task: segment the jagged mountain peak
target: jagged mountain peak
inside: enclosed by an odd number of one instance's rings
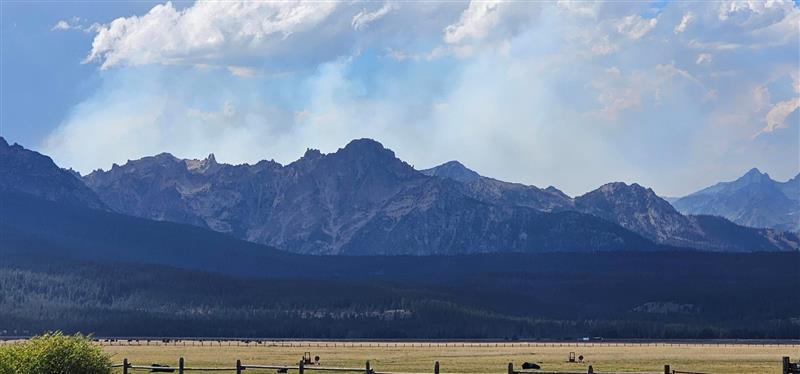
[[[307,148],[307,149],[302,157],[302,159],[306,159],[308,160],[321,158],[323,155],[320,151],[320,150],[312,148]]]
[[[766,173],[762,172],[757,168],[754,167],[742,176],[735,181],[739,183],[759,183],[772,181],[771,177]]]
[[[429,169],[421,170],[422,173],[429,176],[433,176],[452,179],[464,183],[468,183],[482,178],[482,176],[476,172],[468,168],[458,161],[452,160]]]
[[[190,159],[184,160],[187,170],[197,172],[207,172],[219,169],[220,164],[216,160],[215,156],[212,152],[204,159],[200,160],[194,159]]]
[[[733,181],[717,183],[676,200],[672,204],[684,214],[707,215],[721,216],[741,225],[760,228],[773,228],[790,231],[800,231],[800,224],[797,217],[800,216],[800,189],[797,177],[786,182],[777,182],[768,175],[753,167],[745,174]]]
[[[250,240],[304,253],[374,253],[379,250],[388,253],[442,253],[453,250],[472,252],[514,248],[532,248],[520,232],[536,222],[566,224],[572,234],[580,234],[584,225],[606,225],[590,217],[598,217],[660,243],[709,249],[747,249],[751,244],[738,244],[724,235],[706,236],[702,220],[683,216],[651,189],[638,184],[610,183],[574,200],[552,186],[545,189],[483,177],[454,160],[421,173],[395,156],[394,152],[373,139],[356,139],[331,154],[309,148],[301,159],[285,166],[272,162],[235,166],[217,163],[213,154],[202,160],[182,160],[166,153],[129,162],[119,172],[94,174],[83,179],[111,208],[147,218],[195,224]],[[602,234],[601,243],[613,243],[610,237],[622,235],[612,226],[594,226]],[[562,219],[578,219],[577,227],[568,222],[552,223]],[[744,228],[730,226],[727,230],[740,234]],[[573,245],[572,239],[555,236],[565,244]],[[753,232],[748,235],[761,237],[772,233]],[[219,165],[219,172],[204,172],[215,165]],[[462,238],[457,247],[449,238]],[[425,175],[451,176],[447,178],[432,178]],[[537,237],[552,244],[547,237]],[[761,248],[775,248],[759,244]]]
[[[597,193],[601,193],[609,195],[621,195],[632,194],[642,196],[651,196],[658,197],[651,188],[642,186],[637,183],[628,184],[624,182],[611,182],[603,185],[594,191],[588,192],[587,194]]]
[[[378,141],[368,138],[361,138],[350,141],[345,147],[338,150],[333,154],[340,155],[346,155],[358,157],[380,157],[388,159],[395,159],[396,157],[393,151],[385,147]]]
[[[184,161],[179,159],[170,153],[163,152],[152,156],[147,156],[139,159],[131,160],[127,160],[125,164],[121,165],[114,163],[109,171],[129,170],[133,170],[144,167],[148,168],[155,166],[162,166],[160,167],[176,165]],[[90,175],[98,173],[103,173],[104,169],[98,169],[93,172]]]

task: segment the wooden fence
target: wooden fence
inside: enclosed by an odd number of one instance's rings
[[[178,368],[170,367],[146,365],[133,365],[125,358],[122,364],[112,365],[116,368],[122,368],[123,374],[129,374],[129,370],[149,370],[152,372],[168,372],[182,374],[188,371],[234,371],[239,374],[248,369],[254,369],[275,370],[281,373],[286,373],[291,370],[301,374],[305,374],[305,371],[347,372],[352,373],[379,374],[413,374],[411,373],[404,373],[381,371],[377,371],[372,368],[367,360],[365,366],[360,368],[350,367],[330,367],[313,365],[307,366],[302,362],[297,365],[282,365],[242,364],[241,360],[236,361],[235,366],[229,367],[187,367],[183,357],[179,359]],[[439,361],[434,364],[434,373],[439,374]]]
[[[122,368],[123,374],[129,374],[133,370],[149,370],[153,372],[166,372],[182,374],[189,371],[227,371],[239,374],[248,369],[275,370],[279,373],[297,372],[299,374],[303,374],[307,371],[342,372],[372,374],[416,374],[408,373],[381,371],[373,369],[367,360],[364,367],[330,367],[314,365],[307,366],[302,362],[297,365],[274,365],[252,364],[244,364],[238,359],[233,367],[195,367],[185,366],[184,358],[180,357],[177,367],[170,367],[150,365],[132,365],[126,357],[122,364],[112,365],[116,368]],[[663,374],[709,374],[705,373],[671,370],[669,365],[664,366],[663,371],[655,372],[626,372],[622,373],[612,372],[595,372],[591,364],[586,371],[537,371],[515,370],[513,363],[508,363],[507,374]],[[433,374],[440,374],[440,363],[436,361],[433,367]]]

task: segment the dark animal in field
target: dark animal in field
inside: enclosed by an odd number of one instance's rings
[[[288,373],[288,369],[286,368],[280,368],[282,369],[277,369],[277,373]]]
[[[152,370],[151,368],[150,372],[159,372],[174,373],[176,369],[171,368],[167,365],[163,365],[154,363],[155,364],[151,364]]]
[[[537,363],[524,362],[522,365],[522,369],[539,369],[541,368],[540,365],[536,364]]]

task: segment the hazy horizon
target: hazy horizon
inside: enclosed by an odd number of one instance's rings
[[[181,158],[201,158],[213,152],[219,161],[234,164],[272,158],[283,164],[298,159],[308,147],[330,154],[354,138],[372,137],[420,170],[455,159],[484,176],[543,187],[553,185],[574,197],[613,180],[653,187],[661,196],[682,196],[715,183],[735,179],[754,167],[782,182],[800,173],[800,77],[798,73],[800,7],[793,1],[688,3],[654,2],[597,3],[562,1],[547,3],[495,2],[173,2],[147,1],[115,4],[3,2],[2,7],[2,110],[0,136],[51,156],[59,165],[83,172],[167,151]]]

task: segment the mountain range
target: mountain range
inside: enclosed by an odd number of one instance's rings
[[[445,169],[417,172],[374,141],[359,140],[328,156],[310,149],[302,159],[285,166],[266,161],[253,165],[224,165],[214,159],[182,160],[163,153],[85,176],[60,168],[47,156],[0,140],[0,335],[24,335],[53,330],[94,332],[103,335],[452,339],[479,338],[568,338],[578,336],[602,336],[610,338],[798,338],[800,327],[796,321],[797,301],[786,296],[798,293],[796,235],[779,231],[747,228],[713,216],[682,216],[647,188],[615,182],[573,199],[551,187],[543,189],[489,179],[452,163]],[[697,243],[697,247],[661,244],[669,241]],[[337,241],[326,232],[338,226]],[[696,238],[685,226],[701,228]],[[449,178],[449,171],[469,178]]]
[[[238,165],[219,164],[212,155],[202,160],[184,160],[165,153],[113,166],[109,171],[98,170],[84,177],[57,167],[49,157],[0,141],[0,189],[21,192],[51,201],[152,220],[189,224],[291,252],[306,254],[385,255],[444,255],[501,252],[600,251],[627,250],[648,251],[684,248],[719,251],[777,251],[798,250],[798,235],[773,229],[743,227],[720,217],[681,214],[651,190],[635,184],[611,183],[573,199],[552,186],[544,189],[486,178],[455,162],[419,172],[374,140],[360,139],[329,155],[310,149],[298,160],[285,166],[272,161]]]
[[[609,183],[574,199],[552,186],[542,189],[532,186],[506,182],[482,176],[456,161],[451,161],[433,168],[421,171],[427,175],[452,179],[461,183],[466,194],[479,200],[495,204],[530,207],[544,211],[575,211],[599,217],[619,225],[659,244],[708,250],[740,250],[749,249],[767,250],[774,248],[792,249],[797,247],[796,235],[781,233],[777,230],[756,229],[739,226],[719,217],[708,215],[683,215],[651,189],[643,187],[635,183],[629,185],[621,182]]]
[[[771,228],[787,231],[800,232],[800,174],[785,182],[774,181],[768,174],[754,168],[735,181],[721,182],[681,198],[675,199],[672,203],[679,211],[685,214],[700,214],[720,216],[739,224],[752,227]]]

